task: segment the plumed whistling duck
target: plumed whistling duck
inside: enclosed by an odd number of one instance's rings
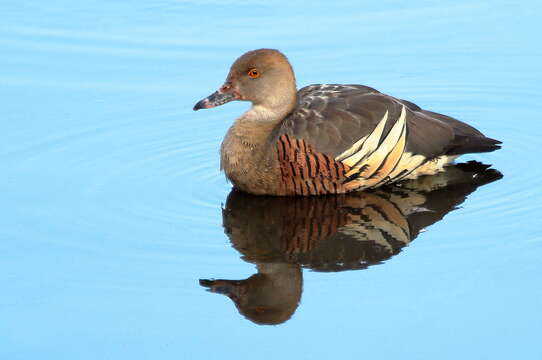
[[[221,167],[235,188],[249,193],[263,195],[298,196],[345,193],[373,188],[400,181],[438,173],[458,156],[466,153],[487,152],[499,149],[501,142],[487,137],[473,127],[453,118],[422,109],[409,101],[398,99],[361,85],[316,84],[307,86],[297,91],[293,69],[285,55],[275,49],[260,49],[245,53],[234,62],[224,84],[220,89],[195,105],[194,110],[219,106],[234,100],[250,101],[253,105],[232,124],[221,145]]]

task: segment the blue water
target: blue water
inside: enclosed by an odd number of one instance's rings
[[[474,359],[541,358],[542,311],[541,262],[542,255],[540,163],[542,72],[540,2],[530,1],[350,2],[335,7],[328,2],[155,1],[133,2],[51,0],[47,1],[4,1],[0,6],[0,116],[1,209],[0,216],[0,359],[209,359],[284,358],[315,359],[343,358]],[[221,85],[232,61],[245,51],[262,47],[278,48],[288,55],[295,69],[299,87],[313,83],[361,83],[467,122],[505,144],[498,152],[462,157],[494,165],[505,177],[481,187],[399,253],[362,270],[321,272],[302,263],[302,300],[289,319],[278,325],[259,325],[243,316],[229,298],[206,291],[199,279],[245,279],[256,273],[256,261],[237,249],[223,227],[223,210],[231,187],[220,173],[218,151],[221,139],[234,118],[247,108],[246,102],[194,113],[191,106]]]

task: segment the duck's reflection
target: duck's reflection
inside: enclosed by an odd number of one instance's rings
[[[434,176],[425,177],[393,187],[366,192],[334,196],[289,198],[253,196],[235,191],[230,192],[223,214],[223,226],[232,243],[233,247],[243,254],[243,260],[256,263],[258,272],[246,280],[200,280],[200,284],[213,292],[227,295],[245,317],[258,324],[277,324],[288,320],[295,311],[301,298],[302,286],[302,266],[317,271],[339,271],[365,268],[383,261],[398,253],[426,227],[438,221],[464,201],[466,197],[480,186],[494,181],[503,177],[499,172],[479,163],[471,162],[450,167],[444,172]]]

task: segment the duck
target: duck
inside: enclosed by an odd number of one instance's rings
[[[263,48],[246,52],[233,63],[223,85],[215,92],[195,104],[193,111],[220,106],[232,101],[251,101],[251,107],[233,122],[225,136],[220,149],[220,166],[235,189],[256,195],[297,196],[340,194],[370,189],[441,172],[459,156],[468,153],[490,152],[499,149],[501,142],[486,136],[470,125],[451,117],[423,109],[411,102],[387,95],[367,86],[350,84],[312,84],[297,90],[295,74],[287,57],[280,50]]]

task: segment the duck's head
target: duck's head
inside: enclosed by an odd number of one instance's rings
[[[250,101],[255,106],[259,106],[274,111],[289,111],[295,106],[296,98],[296,86],[294,73],[288,59],[279,50],[269,49],[260,49],[246,52],[234,62],[224,84],[214,93],[200,101],[194,106],[194,110],[205,109],[219,106],[234,100]]]

